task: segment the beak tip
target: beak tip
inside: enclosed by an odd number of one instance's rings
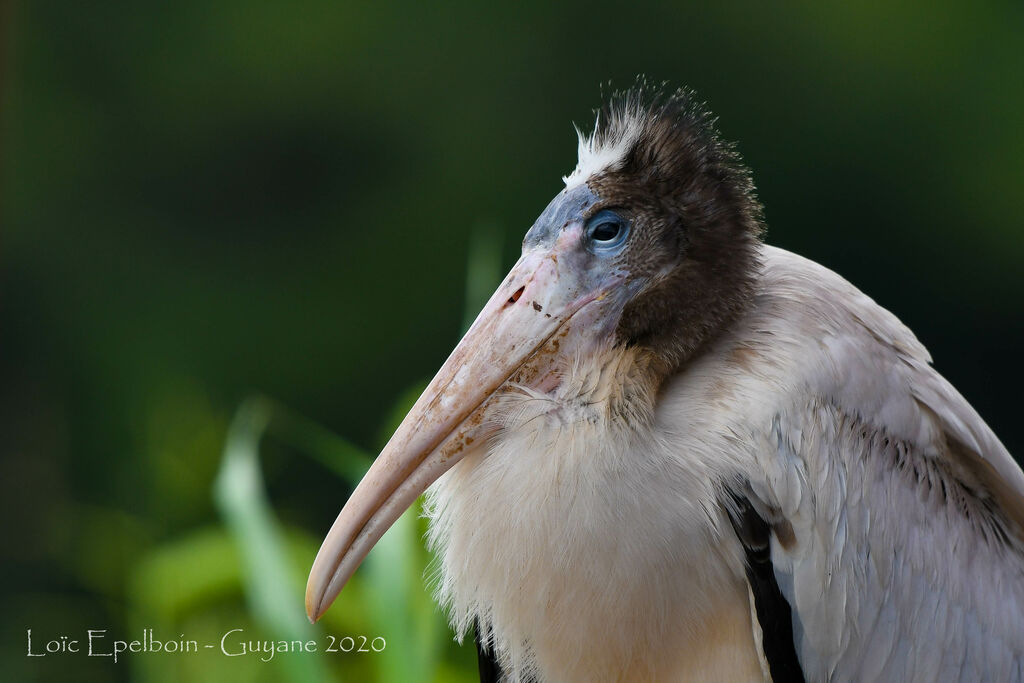
[[[316,596],[311,586],[307,588],[305,599],[305,609],[307,617],[311,624],[315,624],[322,616],[325,610],[321,609],[322,605],[322,596]]]

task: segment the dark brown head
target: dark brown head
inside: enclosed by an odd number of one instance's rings
[[[585,222],[606,211],[622,219],[628,232],[620,251],[609,259],[608,267],[627,270],[634,289],[624,307],[615,332],[621,344],[644,347],[661,359],[669,373],[690,357],[742,312],[749,303],[758,266],[758,244],[763,230],[762,213],[749,172],[731,144],[721,141],[712,117],[690,90],[682,89],[670,94],[641,85],[615,96],[598,112],[593,134],[580,137],[578,168],[566,178],[564,197],[584,186],[594,197],[581,216]]]

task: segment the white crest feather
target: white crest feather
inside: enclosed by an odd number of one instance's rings
[[[643,132],[646,125],[639,101],[627,100],[611,109],[609,124],[602,129],[599,111],[596,118],[593,132],[589,135],[584,134],[577,126],[578,148],[578,162],[576,168],[567,176],[562,177],[567,189],[571,189],[583,183],[601,172],[618,169],[629,151]]]

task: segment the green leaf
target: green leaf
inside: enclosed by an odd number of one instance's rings
[[[289,567],[282,535],[266,496],[258,458],[259,442],[270,421],[272,410],[269,403],[258,399],[243,403],[230,426],[221,467],[215,483],[215,500],[231,534],[239,546],[246,596],[254,616],[274,640],[301,641],[316,639],[318,631],[305,619],[303,582],[294,575]],[[323,658],[314,656],[275,657],[273,661],[282,669],[283,678],[296,683],[328,679]]]

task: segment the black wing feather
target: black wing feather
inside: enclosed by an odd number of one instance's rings
[[[793,630],[791,608],[779,588],[771,561],[770,548],[771,527],[754,509],[746,498],[733,492],[733,504],[730,508],[730,520],[746,552],[746,574],[754,599],[756,613],[762,632],[762,647],[774,683],[804,683],[805,679],[796,651]]]
[[[503,678],[503,672],[495,657],[492,649],[485,643],[481,640],[479,622],[476,622],[474,630],[474,639],[478,656],[478,662],[479,674],[481,683],[500,683]]]

